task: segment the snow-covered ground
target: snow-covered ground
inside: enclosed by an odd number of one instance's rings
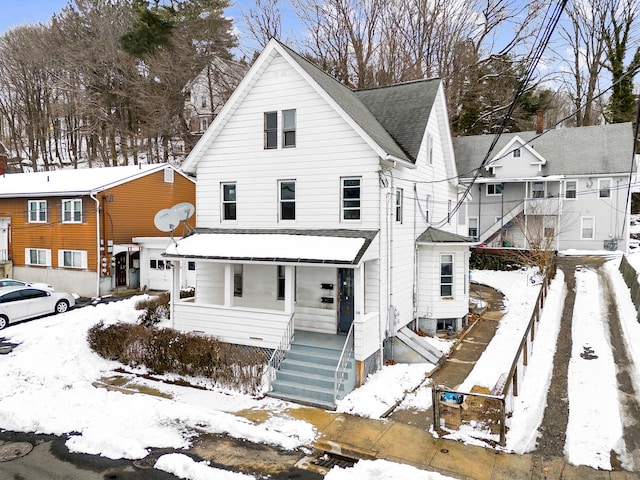
[[[294,405],[271,399],[258,399],[209,386],[207,390],[187,388],[138,378],[135,382],[168,394],[171,398],[143,395],[127,395],[93,386],[102,378],[113,375],[120,364],[100,358],[87,347],[86,338],[88,328],[100,321],[109,324],[119,321],[134,322],[139,314],[133,307],[138,298],[74,310],[67,313],[10,326],[0,334],[20,346],[8,355],[0,356],[0,371],[4,387],[0,392],[0,428],[9,430],[68,435],[67,447],[72,451],[103,455],[110,458],[143,458],[149,448],[169,447],[179,449],[188,446],[196,430],[231,435],[288,449],[311,445],[318,434],[310,424],[277,413]],[[552,285],[539,330],[539,341],[533,351],[525,380],[515,406],[507,441],[507,449],[519,453],[533,450],[546,399],[564,295],[564,280],[561,273]],[[512,272],[473,271],[473,280],[499,288],[507,297],[507,310],[492,342],[463,385],[462,390],[474,385],[493,386],[504,369],[505,358],[511,358],[531,314],[539,287],[531,284],[529,270]],[[429,408],[431,400],[430,386],[425,378],[433,365],[401,365],[385,367],[339,404],[339,411],[376,418],[404,397],[400,408]],[[620,422],[590,423],[612,409],[602,402],[590,402],[589,411],[579,415],[574,408],[570,421],[568,439],[589,437],[589,444],[568,440],[566,451],[571,462],[611,469],[605,460],[593,465],[593,451],[608,451],[621,445]],[[333,468],[326,479],[443,479],[447,477],[407,466],[379,460],[359,463],[351,469]],[[160,457],[156,467],[186,479],[244,479],[252,477],[218,470],[179,453]],[[635,319],[635,311],[614,260],[607,265],[607,272],[613,279],[619,310],[624,313],[624,330],[631,356],[640,359],[640,328]],[[596,315],[591,321],[581,322],[579,335],[586,338],[611,369],[607,352],[610,348]],[[600,310],[597,279],[588,273],[579,273],[580,305],[594,313]],[[276,414],[264,423],[254,423],[233,413],[247,408],[269,409]],[[580,388],[593,380],[593,371],[572,367],[570,385]],[[598,386],[600,394],[610,402],[618,394],[614,383]],[[577,432],[592,431],[599,429],[597,435],[583,435]],[[472,442],[463,433],[454,438]],[[640,386],[640,377],[635,370],[634,381]]]

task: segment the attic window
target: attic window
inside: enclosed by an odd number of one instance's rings
[[[515,148],[512,153],[514,158],[520,158],[521,156],[521,149],[519,148]]]
[[[277,112],[266,112],[264,115],[264,149],[277,149],[278,124],[277,117]]]
[[[165,168],[164,171],[164,182],[167,183],[173,183],[174,181],[174,171],[170,168]]]

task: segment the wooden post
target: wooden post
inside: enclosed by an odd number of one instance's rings
[[[439,433],[440,431],[439,407],[439,402],[440,392],[437,386],[432,388],[432,398],[433,420],[433,430]]]
[[[517,365],[514,369],[513,377],[512,378],[513,392],[514,396],[518,396],[518,370]]]
[[[526,366],[528,365],[528,342],[525,341],[524,343],[523,354],[523,365]]]
[[[501,419],[500,426],[500,438],[499,442],[501,446],[505,446],[506,442],[506,414],[505,397],[503,394],[500,404],[501,411],[500,415]]]

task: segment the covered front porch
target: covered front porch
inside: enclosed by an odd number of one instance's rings
[[[364,377],[364,362],[381,351],[381,322],[377,304],[367,305],[365,290],[376,284],[378,271],[377,246],[372,244],[377,232],[354,231],[290,233],[207,231],[182,238],[162,255],[174,263],[171,310],[172,326],[178,330],[197,332],[217,337],[220,341],[278,351],[289,351],[294,334],[300,338],[305,332],[342,338],[351,338],[353,360],[363,363],[360,369]],[[195,296],[188,298],[180,298],[182,262],[195,262]]]

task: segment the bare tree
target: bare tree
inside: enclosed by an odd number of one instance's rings
[[[293,0],[298,15],[308,28],[309,37],[307,44],[308,54],[319,61],[320,66],[344,83],[358,88],[362,88],[374,85],[376,55],[381,36],[380,32],[383,18],[390,5],[390,0]]]
[[[260,47],[264,48],[270,39],[274,38],[282,40],[282,23],[280,7],[279,8],[280,0],[255,0],[254,7],[242,12],[243,17],[252,36]]]
[[[560,35],[563,40],[562,48],[569,48],[572,55],[568,56],[563,52],[558,52],[558,56],[566,66],[563,83],[572,100],[573,109],[576,113],[574,120],[575,126],[583,126],[596,124],[600,121],[603,111],[602,106],[594,101],[599,89],[599,82],[605,57],[605,41],[601,31],[597,26],[606,23],[606,11],[603,4],[609,0],[586,0],[579,2],[570,2],[566,11],[569,22],[560,27]]]

